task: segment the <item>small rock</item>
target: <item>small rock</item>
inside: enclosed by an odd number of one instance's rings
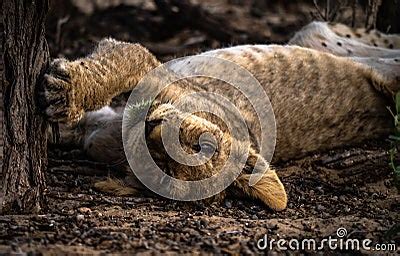
[[[252,218],[254,220],[258,220],[259,219],[257,215],[252,215],[251,219]]]
[[[232,207],[232,202],[229,200],[225,200],[224,205],[225,203],[225,207],[230,208]]]
[[[200,221],[200,223],[203,227],[207,227],[208,223],[208,221],[204,218],[203,217]]]
[[[148,199],[146,198],[137,197],[139,198],[135,198],[131,199],[134,201],[132,202],[139,203],[143,203],[148,201]]]
[[[76,216],[76,220],[79,221],[83,221],[84,219],[85,218],[83,214],[79,214]]]
[[[90,214],[91,213],[91,209],[86,207],[82,207],[78,209],[79,212],[83,214]]]
[[[54,226],[56,222],[54,220],[50,220],[50,222],[49,226],[52,227]]]
[[[277,224],[273,223],[266,223],[266,228],[270,230],[277,230],[278,226],[277,228]]]

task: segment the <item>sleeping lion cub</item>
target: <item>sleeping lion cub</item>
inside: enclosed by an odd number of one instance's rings
[[[391,43],[386,48],[369,45],[363,36],[347,36],[353,30],[342,25],[313,22],[298,32],[286,46],[272,45],[244,45],[210,51],[199,55],[220,58],[237,64],[246,69],[257,79],[268,96],[274,111],[277,133],[274,161],[281,161],[301,157],[309,153],[361,142],[365,140],[388,136],[392,131],[393,125],[386,107],[391,104],[393,95],[399,90],[400,50],[395,49],[399,41],[397,36],[381,34],[379,38]],[[145,138],[153,159],[165,173],[177,179],[188,181],[202,180],[218,173],[229,155],[231,146],[244,149],[249,154],[242,171],[228,189],[212,197],[210,201],[221,200],[228,193],[259,199],[274,210],[284,210],[287,204],[287,196],[283,185],[275,172],[261,155],[258,140],[261,136],[257,118],[244,97],[237,94],[234,88],[225,85],[220,81],[184,79],[175,82],[162,91],[152,102],[145,123]],[[121,129],[122,113],[107,107],[113,97],[133,89],[146,74],[162,64],[149,51],[140,45],[108,39],[103,39],[95,51],[87,57],[72,61],[61,59],[54,60],[46,77],[44,93],[45,111],[50,120],[75,125],[68,131],[68,138],[80,143],[90,157],[98,161],[114,164],[126,158],[122,148]],[[238,108],[249,129],[250,142],[232,137],[222,120],[207,112],[186,113],[172,104],[190,92],[206,92],[224,95]],[[179,130],[180,143],[187,153],[192,154],[204,149],[212,154],[206,163],[195,166],[181,164],[170,158],[163,147],[161,136],[162,127],[176,119],[183,120]],[[126,173],[128,178],[123,181],[110,179],[95,185],[97,189],[119,195],[145,193],[146,189],[135,178],[132,173]],[[197,69],[196,65],[186,59],[173,65],[169,72],[174,75]],[[254,171],[260,174],[260,179],[255,185],[249,185],[250,174]],[[204,133],[211,134],[215,139],[203,143],[199,138]],[[230,109],[220,104],[218,111],[228,113]],[[194,107],[206,100],[200,98],[191,103]],[[221,70],[221,72],[232,72],[232,76],[236,75],[234,71]],[[158,88],[146,88],[153,91]]]

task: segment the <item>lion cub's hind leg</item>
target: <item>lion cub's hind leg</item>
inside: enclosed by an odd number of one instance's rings
[[[370,77],[374,86],[385,94],[390,97],[400,89],[400,49],[389,49],[368,44],[363,41],[361,34],[346,26],[342,24],[332,25],[322,22],[312,22],[299,31],[288,43],[291,44],[326,52],[339,56],[351,58],[354,61],[363,64],[365,73]],[[400,44],[400,37],[397,35],[387,35],[379,33],[380,38],[399,38]],[[356,30],[360,33],[362,30]]]
[[[388,96],[391,97],[399,91],[400,91],[400,55],[399,58],[392,59],[386,58],[376,58],[354,57],[350,58],[359,63],[361,63],[371,68],[370,72],[373,84],[373,85],[377,86],[378,91],[381,91]]]
[[[81,121],[81,127],[85,132],[82,145],[85,152],[90,158],[96,161],[108,164],[115,167],[117,166],[126,164],[125,155],[123,150],[122,137],[121,130],[122,132],[122,114],[115,112],[111,107],[105,107],[99,110],[87,113]]]

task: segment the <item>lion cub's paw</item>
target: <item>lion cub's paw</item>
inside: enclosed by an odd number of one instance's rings
[[[122,181],[115,179],[108,178],[108,179],[103,181],[97,182],[94,185],[95,189],[102,192],[117,196],[135,196],[139,194],[138,190],[127,185]]]
[[[40,94],[40,102],[41,106],[51,121],[56,122],[62,122],[75,123],[81,118],[84,112],[83,108],[78,106],[75,98],[76,90],[76,86],[80,86],[73,82],[73,72],[77,72],[74,67],[74,63],[64,59],[55,59],[51,64],[48,72],[44,77],[43,88]]]

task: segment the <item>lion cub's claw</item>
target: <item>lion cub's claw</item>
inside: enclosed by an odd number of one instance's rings
[[[75,105],[74,98],[74,86],[71,75],[71,62],[65,59],[55,59],[50,66],[49,73],[44,75],[43,90],[40,94],[40,104],[45,113],[48,117],[50,121],[57,122],[64,122],[73,123],[79,120],[83,113],[83,110],[79,110]]]

